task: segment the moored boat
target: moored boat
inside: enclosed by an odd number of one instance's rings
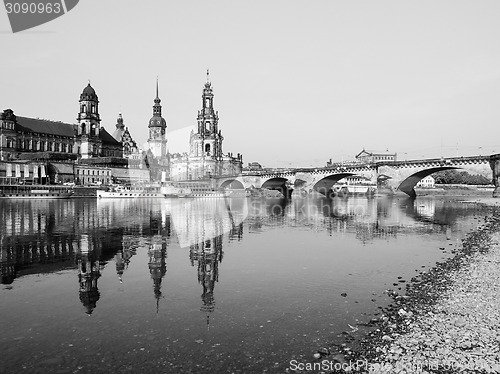
[[[113,186],[105,190],[98,189],[96,192],[97,198],[164,198],[165,194],[162,192],[161,187],[157,186],[139,186],[133,187],[117,186]]]
[[[73,190],[71,187],[55,185],[35,185],[13,184],[7,184],[5,185],[0,185],[0,199],[65,199],[70,198],[73,194]]]

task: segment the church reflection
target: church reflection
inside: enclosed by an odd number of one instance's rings
[[[158,314],[160,300],[162,297],[161,286],[162,288],[162,281],[166,274],[167,270],[166,262],[167,254],[167,242],[170,238],[170,216],[164,211],[155,212],[151,211],[150,214],[150,230],[149,235],[150,237],[148,249],[148,266],[150,275],[153,282],[153,292],[156,302],[156,311]]]
[[[223,234],[212,238],[208,237],[200,242],[190,246],[189,256],[192,267],[196,267],[198,280],[202,287],[202,292],[201,296],[202,304],[199,310],[204,313],[206,317],[207,328],[210,328],[210,314],[214,312],[215,308],[215,304],[214,291],[215,285],[219,280],[219,266],[222,262],[224,253],[223,250]],[[243,236],[243,224],[242,222],[230,228],[228,234],[228,238],[234,240],[242,240]],[[217,220],[217,224],[221,225],[217,231],[222,233],[222,220]],[[197,227],[200,232],[202,238],[205,231],[203,226]]]
[[[207,328],[210,328],[210,315],[215,311],[215,302],[214,291],[215,285],[219,280],[219,267],[222,262],[224,253],[223,248],[224,239],[231,241],[243,239],[243,222],[247,214],[246,200],[235,199],[231,200],[215,199],[197,199],[179,202],[171,207],[171,211],[175,232],[181,247],[189,247],[189,257],[191,265],[196,268],[197,279],[202,288],[200,311],[204,313],[206,317]]]
[[[109,268],[116,276],[118,282],[126,284],[129,266],[144,257],[136,255],[141,251],[147,255],[143,268],[151,282],[151,296],[158,314],[166,287],[175,287],[165,284],[168,266],[168,247],[173,246],[185,248],[201,291],[200,309],[210,327],[210,319],[216,309],[215,287],[219,280],[225,244],[244,239],[244,230],[254,236],[270,227],[284,226],[313,228],[331,235],[339,233],[352,235],[364,243],[375,240],[386,239],[410,232],[431,233],[445,233],[448,237],[451,224],[460,224],[463,217],[477,213],[479,207],[451,206],[444,200],[425,200],[347,198],[343,199],[260,200],[256,201],[241,199],[184,199],[160,201],[148,201],[122,200],[105,202],[85,199],[62,201],[0,201],[0,283],[7,286],[15,282],[16,278],[34,274],[57,272],[74,269],[78,283],[78,298],[86,314],[91,315],[97,307],[102,296],[99,287],[105,269]]]

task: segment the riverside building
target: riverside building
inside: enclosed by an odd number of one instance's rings
[[[98,96],[89,82],[80,95],[77,123],[73,124],[43,119],[17,116],[12,109],[6,109],[0,115],[0,182],[15,183],[54,183],[73,182],[84,185],[91,184],[104,184],[112,181],[149,180],[149,171],[139,169],[140,162],[130,163],[124,156],[124,145],[110,134],[101,125]]]

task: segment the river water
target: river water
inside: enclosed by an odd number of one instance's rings
[[[467,232],[483,223],[489,208],[476,204],[436,197],[416,199],[362,198],[300,200],[198,199],[154,199],[27,201],[0,201],[1,276],[0,293],[0,373],[264,373],[282,373],[290,369],[290,362],[313,362],[316,350],[342,340],[342,332],[352,332],[378,314],[390,302],[384,291],[390,289],[404,293],[405,283],[421,271],[450,256]]]

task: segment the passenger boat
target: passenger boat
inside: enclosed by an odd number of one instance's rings
[[[137,186],[133,187],[119,186],[112,186],[105,190],[98,189],[96,192],[97,198],[164,198],[165,196],[160,186]]]
[[[250,194],[244,189],[239,190],[233,189],[225,189],[213,187],[212,183],[205,181],[180,181],[176,182],[169,182],[169,187],[176,191],[170,195],[166,197],[195,198],[208,198],[241,197],[245,197]]]
[[[0,199],[65,199],[70,198],[73,194],[73,190],[71,187],[55,185],[35,185],[13,184],[4,184],[0,186]]]
[[[339,184],[333,186],[330,194],[333,196],[337,196],[360,195],[364,195],[371,196],[375,194],[376,190],[376,186],[371,184]]]
[[[233,198],[237,198],[250,197],[251,195],[250,191],[248,191],[244,189],[228,189],[224,191],[225,196],[228,197]]]
[[[191,194],[191,190],[188,188],[182,188],[171,184],[167,184],[163,186],[162,185],[161,190],[165,198],[182,198],[187,197]]]

